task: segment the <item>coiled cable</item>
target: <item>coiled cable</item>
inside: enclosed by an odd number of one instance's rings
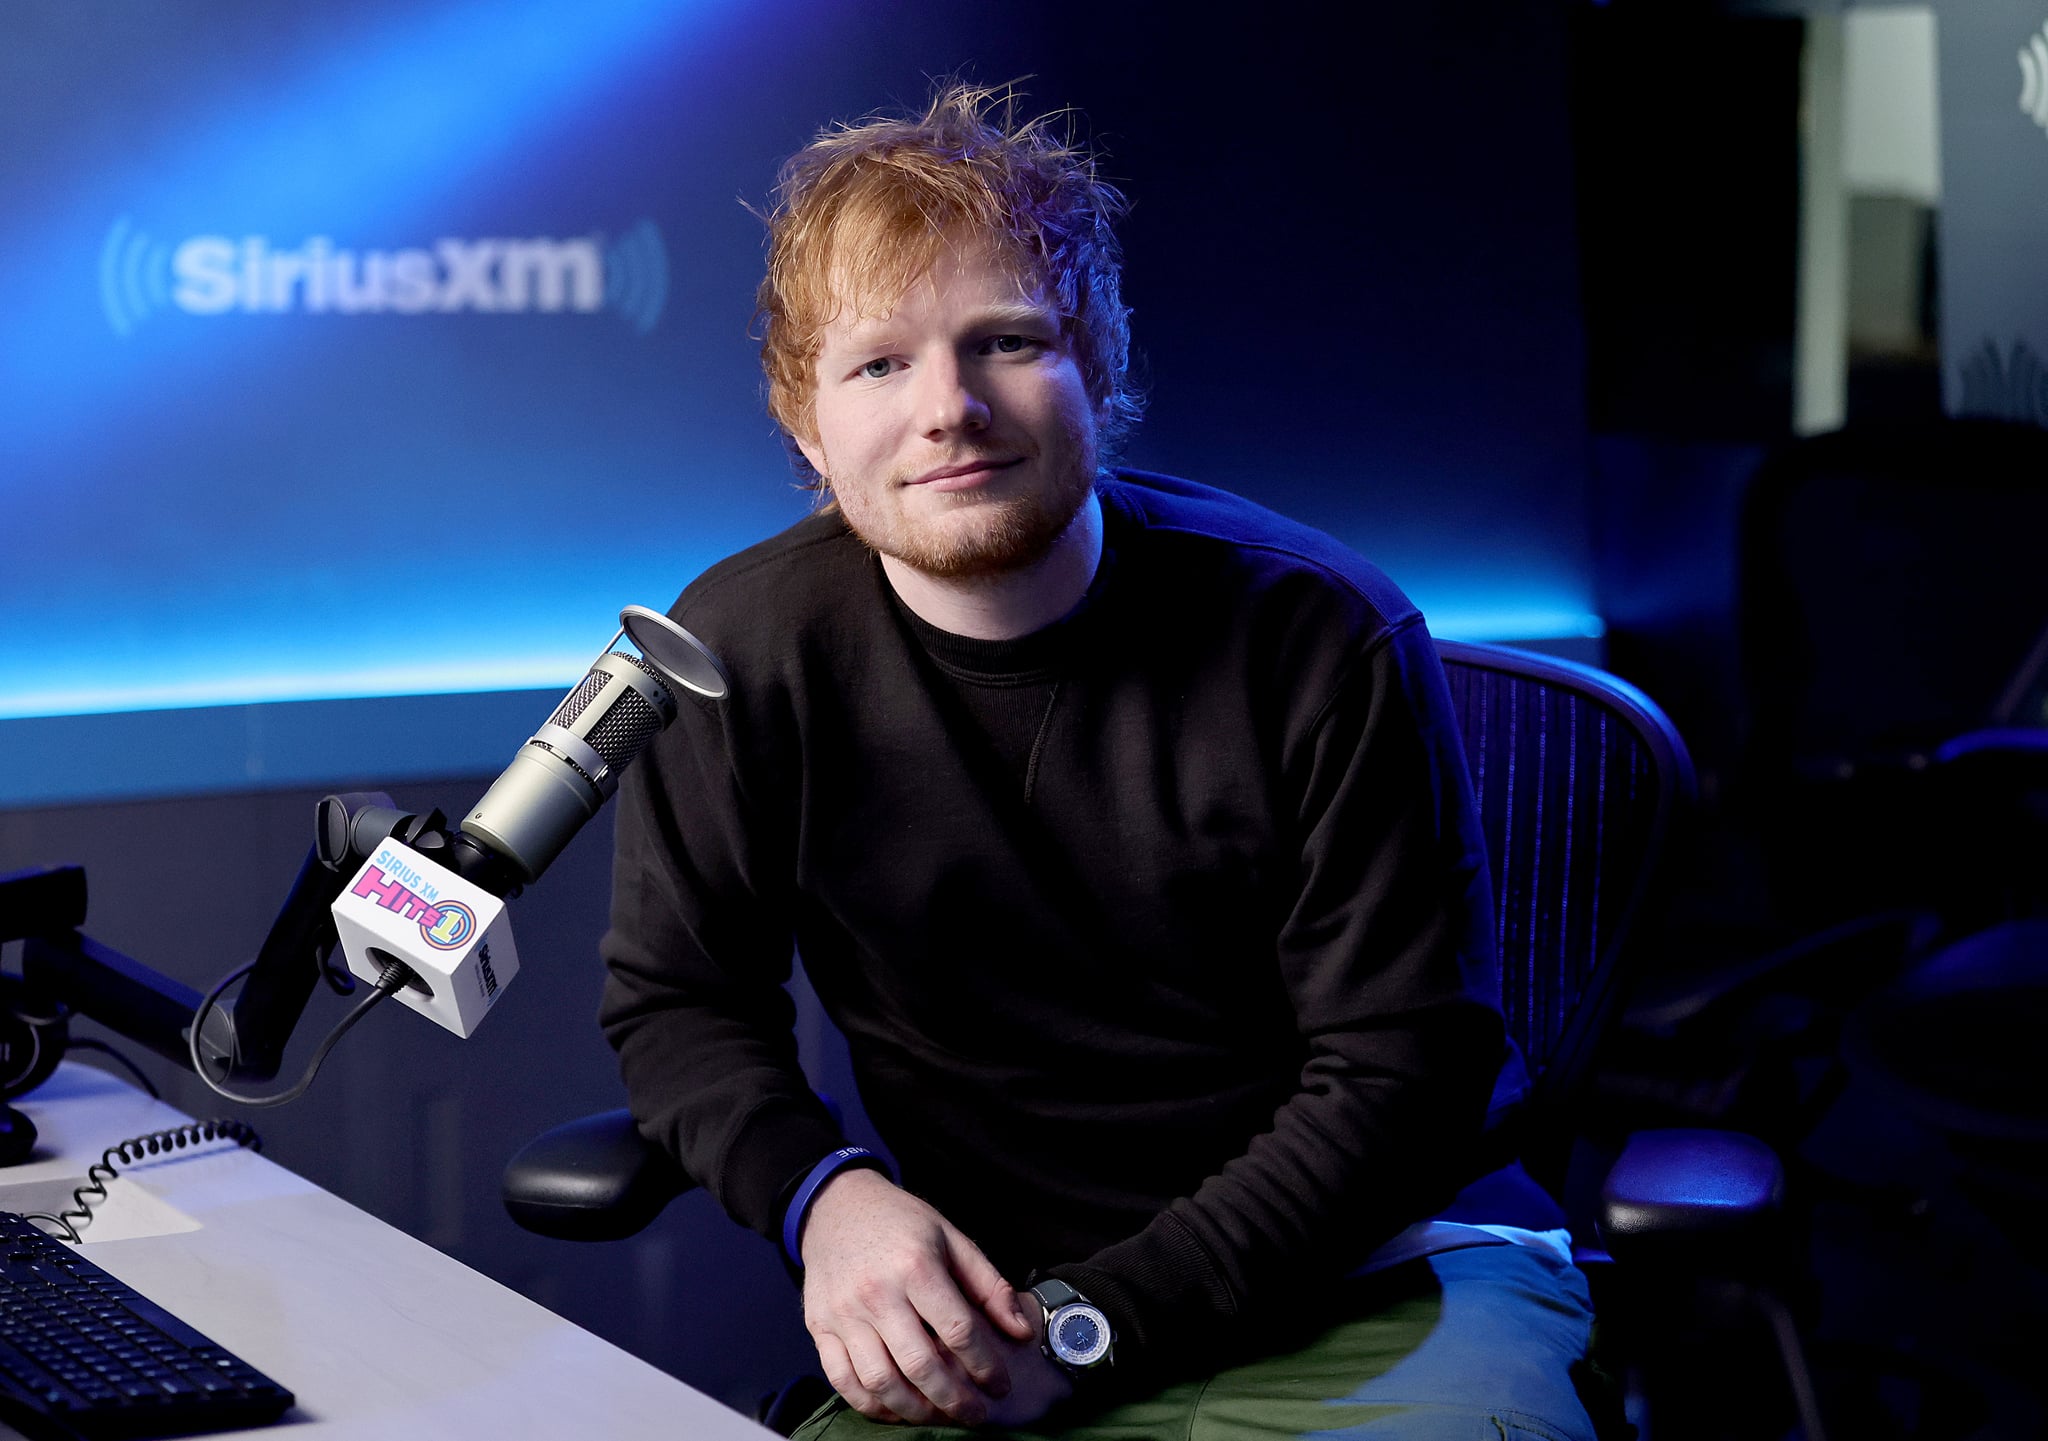
[[[73,1205],[61,1211],[23,1213],[26,1220],[54,1223],[61,1238],[75,1245],[82,1242],[80,1227],[91,1224],[94,1209],[108,1198],[106,1182],[118,1178],[121,1166],[133,1166],[144,1158],[223,1139],[260,1153],[263,1142],[253,1127],[237,1119],[214,1118],[132,1138],[105,1149],[100,1159],[89,1167],[84,1183],[73,1190]]]

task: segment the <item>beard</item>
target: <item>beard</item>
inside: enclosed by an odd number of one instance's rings
[[[1093,486],[1094,470],[1076,467],[1059,478],[1061,483],[999,500],[978,502],[940,524],[924,523],[902,525],[893,548],[883,552],[936,579],[986,578],[1027,569],[1045,557],[1068,529]]]
[[[900,507],[885,515],[865,504],[839,506],[847,525],[870,548],[933,578],[952,580],[984,578],[1024,571],[1044,558],[1066,532],[1094,487],[1098,460],[1090,429],[1061,436],[1050,455],[1036,457],[1042,469],[1036,484],[1006,495],[965,494],[931,514],[907,515]],[[900,497],[905,491],[892,483],[886,493]]]

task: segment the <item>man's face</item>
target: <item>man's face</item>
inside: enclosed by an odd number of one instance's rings
[[[1038,561],[1067,527],[1092,487],[1097,459],[1095,411],[1056,312],[1040,295],[1026,293],[984,250],[949,251],[882,316],[859,317],[847,306],[824,331],[815,370],[814,434],[798,444],[829,485],[849,526],[872,548],[929,575],[952,578],[1006,573]]]

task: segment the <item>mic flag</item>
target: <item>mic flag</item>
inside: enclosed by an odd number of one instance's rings
[[[461,1037],[470,1037],[519,968],[505,901],[397,841],[387,839],[361,868],[331,909],[351,973],[372,983],[393,960],[407,967],[416,979],[395,993],[395,998]]]

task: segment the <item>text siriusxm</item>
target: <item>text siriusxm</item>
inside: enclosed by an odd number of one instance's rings
[[[172,253],[173,303],[189,314],[312,312],[369,313],[596,311],[605,301],[604,257],[595,239],[439,239],[432,248],[357,251],[337,248],[328,237],[314,236],[295,249],[278,248],[259,235],[240,239],[202,234],[186,240]]]
[[[111,225],[101,247],[99,278],[101,306],[111,329],[125,340],[158,311],[201,317],[237,315],[576,315],[613,311],[643,336],[651,333],[662,316],[669,294],[669,256],[660,228],[643,217],[609,242],[596,233],[565,238],[445,238],[406,248],[348,248],[321,234],[288,246],[261,235],[198,234],[173,245],[162,243],[124,214]]]

